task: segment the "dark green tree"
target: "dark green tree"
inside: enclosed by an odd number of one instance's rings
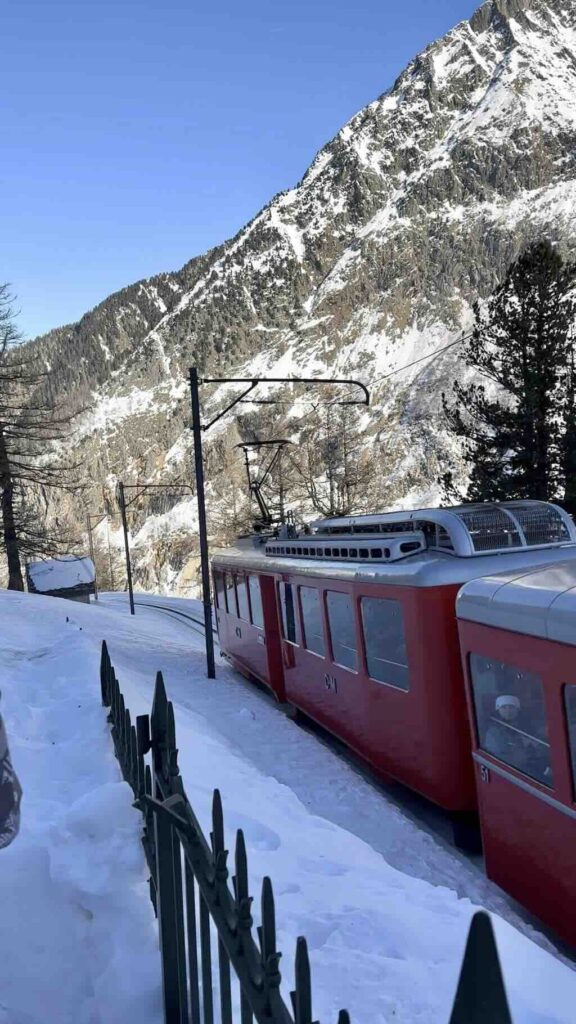
[[[576,307],[574,295],[576,280],[575,268],[565,263],[556,248],[545,240],[529,247],[509,268],[505,280],[487,301],[477,304],[475,327],[463,350],[464,364],[483,379],[478,382],[455,381],[450,398],[442,394],[443,407],[451,432],[463,442],[463,459],[469,470],[468,500],[482,501],[530,498],[546,500],[564,497],[576,490],[576,422],[573,335]],[[447,495],[456,495],[452,472],[446,473],[442,479]]]

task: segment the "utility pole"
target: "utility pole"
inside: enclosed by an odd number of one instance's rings
[[[129,591],[130,614],[135,616],[135,611],[133,591],[132,574],[129,545],[129,541],[124,485],[122,482],[118,482],[117,489],[117,499],[121,514],[123,530],[126,562],[128,593]]]
[[[97,577],[94,550],[91,522],[91,518],[90,514],[87,514],[87,528],[89,543],[89,551],[91,560],[94,567],[94,591],[95,601],[98,601],[98,596]]]
[[[209,679],[215,678],[215,665],[211,599],[208,542],[206,516],[202,444],[202,427],[200,417],[200,412],[197,368],[193,367],[189,375],[191,395],[192,421],[194,448],[194,459],[198,516],[199,538],[201,566],[202,596],[204,616],[207,674]]]
[[[108,560],[109,562],[109,572],[110,588],[113,592],[115,589],[115,580],[113,570],[113,565],[111,549],[110,536],[110,524],[108,515],[106,516],[107,534]]]
[[[247,397],[262,383],[267,384],[329,386],[342,385],[356,388],[362,393],[362,397],[343,401],[337,404],[348,405],[369,405],[370,399],[368,388],[361,382],[347,379],[321,378],[199,378],[197,368],[193,367],[189,371],[189,381],[190,385],[197,503],[202,586],[202,597],[204,613],[207,674],[208,678],[215,678],[214,644],[212,629],[212,610],[210,588],[210,576],[202,447],[202,433],[209,429],[240,403],[247,402],[258,404],[275,404],[275,398],[261,400]],[[199,385],[210,384],[232,384],[247,385],[240,395],[236,397],[220,412],[206,424],[202,424],[200,415],[199,392]],[[281,501],[282,509],[284,504],[284,496],[282,493]],[[248,460],[246,456],[247,469],[249,473]]]
[[[127,575],[127,582],[129,594],[131,615],[135,615],[135,610],[133,590],[131,560],[130,556],[128,527],[126,511],[128,507],[138,500],[145,494],[151,491],[177,492],[182,490],[190,492],[193,488],[188,484],[157,484],[147,483],[125,484],[119,480],[116,489],[116,498],[121,514],[124,539]],[[137,492],[126,502],[125,490]]]

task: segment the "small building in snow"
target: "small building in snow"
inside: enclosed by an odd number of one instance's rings
[[[26,578],[29,592],[79,601],[89,603],[90,595],[95,593],[95,569],[91,558],[69,555],[26,564]]]

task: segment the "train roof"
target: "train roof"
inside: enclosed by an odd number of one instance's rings
[[[512,570],[493,575],[487,575],[469,582],[460,590],[457,600],[457,614],[459,618],[527,635],[546,638],[576,646],[576,558],[557,562],[547,566],[518,573]]]
[[[313,523],[311,529],[297,534],[284,528],[283,535],[272,538],[244,538],[245,547],[217,554],[217,562],[238,568],[345,579],[359,579],[417,586],[432,586],[458,583],[507,570],[518,572],[576,555],[576,527],[565,511],[558,506],[544,502],[523,500],[499,503],[471,504],[442,509],[422,509],[326,519]]]
[[[446,508],[422,509],[326,519],[312,523],[313,539],[325,542],[336,537],[353,538],[357,536],[404,537],[408,534],[419,533],[424,535],[426,548],[443,551],[458,557],[475,557],[494,552],[508,552],[529,547],[551,546],[565,542],[576,541],[576,529],[570,516],[560,507],[543,501],[518,500],[498,503],[474,503]]]
[[[271,556],[251,547],[237,547],[215,552],[213,558],[215,566],[230,570],[282,574],[304,577],[367,582],[402,586],[431,587],[465,583],[476,578],[508,572],[514,577],[536,568],[573,559],[576,566],[576,543],[567,543],[554,548],[524,549],[515,552],[484,555],[478,558],[455,558],[443,552],[424,550],[395,562],[377,563]]]

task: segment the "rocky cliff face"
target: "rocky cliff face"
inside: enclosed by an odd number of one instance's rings
[[[193,363],[212,376],[234,369],[240,376],[316,374],[355,377],[372,385],[372,408],[364,423],[367,433],[386,445],[390,500],[398,504],[434,499],[434,481],[449,448],[439,411],[439,390],[458,373],[458,345],[431,360],[422,358],[451,342],[470,323],[472,302],[493,290],[509,263],[529,241],[546,234],[573,251],[576,232],[576,0],[487,0],[473,16],[415,58],[389,91],[356,115],[318,155],[298,186],[275,197],[233,240],[186,265],[181,271],[141,282],[111,297],[77,323],[35,341],[51,371],[51,390],[85,406],[72,444],[80,451],[91,482],[90,507],[102,506],[102,484],[109,497],[115,479],[189,479],[186,370]],[[139,575],[149,587],[189,579],[194,540],[178,512],[168,512],[176,497],[142,505],[138,525],[143,529],[147,515],[156,512],[161,522],[143,536]],[[209,472],[215,481],[221,468],[218,454],[208,455]],[[385,379],[395,369],[418,360],[411,369]],[[223,400],[216,391],[209,400],[215,410]]]

